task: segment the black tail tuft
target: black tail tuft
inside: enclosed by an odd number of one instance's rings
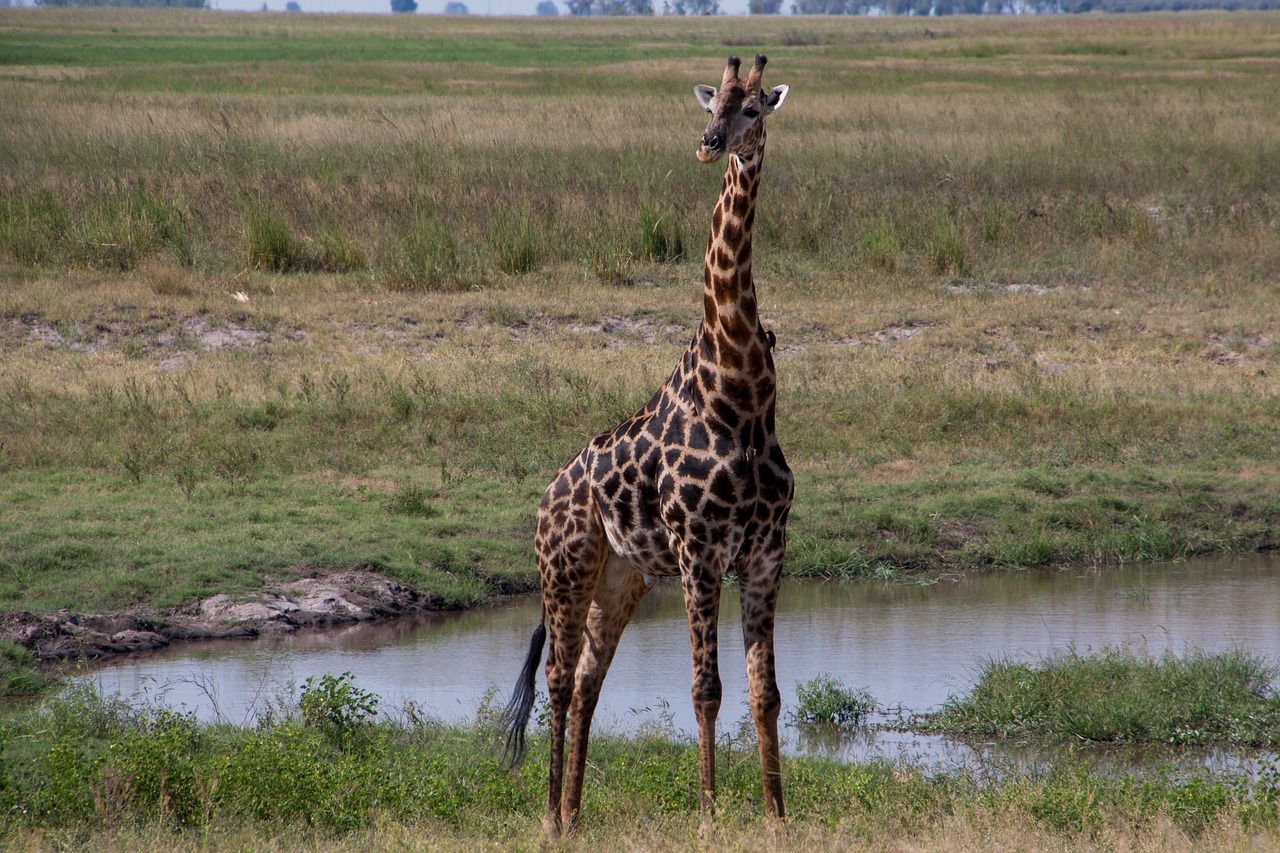
[[[535,702],[535,692],[536,676],[547,634],[546,624],[542,622],[533,632],[527,657],[518,679],[513,695],[502,716],[503,726],[509,730],[503,756],[503,765],[509,768],[516,766],[522,759],[526,750],[525,737],[527,725]]]

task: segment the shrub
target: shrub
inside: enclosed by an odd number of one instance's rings
[[[796,690],[798,705],[792,716],[794,723],[850,727],[858,725],[876,708],[876,700],[866,689],[851,689],[830,675],[821,674],[811,680],[797,684]]]
[[[355,686],[353,673],[347,671],[338,677],[326,673],[317,681],[311,676],[302,685],[299,706],[305,724],[321,732],[331,744],[343,750],[351,749],[377,713],[378,697]]]

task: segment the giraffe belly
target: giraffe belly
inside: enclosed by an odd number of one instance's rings
[[[605,516],[603,520],[607,539],[612,552],[644,575],[651,586],[654,578],[674,576],[679,573],[678,561],[669,544],[669,537],[662,525],[646,531],[622,531],[616,521]]]

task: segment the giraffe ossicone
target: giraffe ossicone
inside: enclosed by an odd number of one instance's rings
[[[765,120],[787,97],[788,87],[762,88],[766,57],[760,55],[745,79],[739,77],[740,59],[730,56],[719,88],[695,87],[698,103],[712,115],[696,153],[707,164],[731,154],[713,213],[704,263],[704,318],[671,375],[638,413],[597,436],[561,468],[546,491],[537,514],[535,542],[543,611],[507,713],[509,760],[519,761],[534,700],[537,667],[548,640],[545,670],[550,702],[551,757],[544,832],[572,831],[578,820],[590,727],[599,692],[625,626],[656,578],[678,577],[684,593],[693,662],[692,698],[698,727],[700,788],[704,819],[714,813],[715,728],[722,695],[718,664],[718,611],[723,578],[732,570],[739,579],[750,707],[758,739],[765,812],[770,818],[784,818],[777,725],[781,702],[776,680],[773,644],[774,619],[794,481],[775,434],[776,373],[772,355],[773,335],[761,326],[751,266],[753,221],[765,141]]]

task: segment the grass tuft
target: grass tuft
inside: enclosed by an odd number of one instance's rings
[[[797,706],[792,713],[792,720],[798,724],[820,725],[842,728],[855,727],[864,722],[868,715],[874,712],[878,704],[868,690],[848,688],[839,680],[827,674],[820,674],[810,681],[799,683],[796,688]]]
[[[925,250],[930,269],[934,273],[942,275],[964,276],[968,270],[968,263],[965,247],[959,227],[954,220],[947,219],[934,224],[927,234],[925,241]]]
[[[56,679],[42,669],[35,655],[27,650],[6,641],[0,641],[0,702],[7,703],[28,701],[46,692],[56,685]],[[12,569],[0,563],[0,570]]]
[[[465,289],[467,285],[461,249],[452,231],[435,217],[421,217],[400,238],[382,269],[382,279],[387,289],[398,292],[411,291],[444,291]]]
[[[657,262],[679,261],[685,258],[685,244],[673,212],[660,210],[645,204],[641,209],[639,222],[640,232],[640,245],[638,255],[641,259]]]
[[[307,268],[303,246],[294,236],[283,215],[262,204],[252,204],[243,212],[243,243],[245,260],[249,268],[268,272],[287,273]]]
[[[860,247],[864,261],[872,266],[891,273],[897,270],[900,256],[903,247],[893,224],[887,220],[878,220],[866,226],[861,235]]]
[[[519,275],[535,271],[540,264],[539,235],[532,217],[527,211],[519,212],[509,212],[496,218],[490,232],[490,242],[494,249],[498,271],[507,275]]]

